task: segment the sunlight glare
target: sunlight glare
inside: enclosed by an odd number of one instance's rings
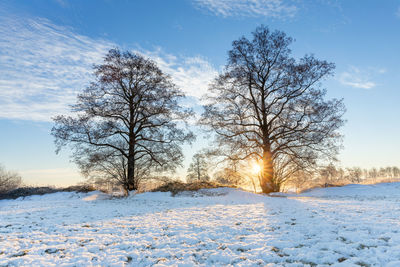
[[[261,167],[258,163],[254,163],[252,167],[252,171],[255,175],[256,174],[260,173],[261,169]]]

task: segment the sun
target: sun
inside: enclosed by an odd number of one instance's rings
[[[257,163],[253,163],[252,167],[252,171],[255,175],[256,174],[260,173],[261,169],[261,166]]]

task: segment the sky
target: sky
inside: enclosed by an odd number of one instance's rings
[[[0,164],[7,169],[19,172],[26,184],[64,186],[84,181],[77,168],[70,160],[70,151],[66,149],[56,156],[53,138],[50,134],[55,114],[69,114],[69,105],[76,102],[76,94],[83,90],[93,78],[92,65],[101,62],[106,52],[112,48],[135,51],[153,59],[187,95],[197,112],[201,114],[200,97],[206,92],[209,82],[222,70],[227,60],[227,54],[233,41],[243,36],[249,37],[256,27],[262,24],[273,30],[281,30],[296,40],[290,47],[296,59],[309,54],[336,64],[335,75],[322,82],[322,86],[328,90],[328,98],[343,98],[347,109],[345,116],[347,123],[341,130],[344,135],[343,147],[339,156],[341,167],[358,166],[364,168],[400,165],[400,0],[375,1],[371,0],[317,0],[313,1],[297,0],[141,0],[134,1],[122,0],[30,0],[1,0],[0,5]],[[208,142],[200,136],[193,145],[184,147],[185,157],[184,165],[177,173],[183,177],[192,155]]]

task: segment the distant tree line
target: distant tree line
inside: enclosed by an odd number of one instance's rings
[[[300,172],[289,181],[287,185],[289,188],[304,189],[316,186],[331,186],[342,185],[352,183],[367,183],[388,182],[400,180],[400,168],[396,166],[391,167],[371,168],[369,169],[357,167],[348,167],[346,168],[338,167],[333,164],[328,164],[330,165],[320,167],[313,172]]]
[[[396,166],[376,168],[345,167],[336,166],[334,162],[324,166],[317,166],[313,169],[299,171],[283,182],[280,190],[299,191],[313,187],[320,187],[339,186],[351,183],[372,183],[400,181],[400,168]],[[259,182],[259,174],[253,172],[250,164],[239,160],[225,160],[221,162],[216,162],[213,152],[203,150],[202,152],[197,152],[193,157],[188,171],[187,182],[213,180],[221,184],[232,185],[240,187],[256,192],[262,191]]]
[[[354,183],[359,183],[365,180],[370,179],[385,178],[389,179],[394,178],[400,178],[400,170],[397,166],[389,167],[373,168],[367,169],[358,167],[354,167],[346,168],[336,167],[333,165],[328,165],[328,166],[320,168],[319,175],[324,178],[326,183],[333,183],[336,181],[340,181],[347,180]]]

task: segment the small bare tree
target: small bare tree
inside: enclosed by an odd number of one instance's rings
[[[356,183],[360,183],[362,178],[362,169],[359,167],[354,167],[350,168],[346,168],[350,182]]]
[[[202,153],[196,153],[192,158],[192,162],[189,167],[187,171],[187,180],[188,182],[201,181],[206,181],[210,180],[210,177],[208,173],[208,164],[206,158],[206,154]]]
[[[337,168],[331,163],[329,165],[321,167],[319,171],[319,173],[321,177],[321,181],[325,187],[336,182],[339,178],[339,172]]]
[[[305,188],[307,188],[307,186],[310,186],[310,181],[313,176],[313,174],[308,172],[300,171],[299,171],[295,173],[290,181],[290,185],[294,188],[296,193],[298,193]]]
[[[18,173],[5,170],[3,166],[0,165],[0,194],[5,193],[6,193],[11,190],[18,188],[18,186],[20,186],[22,180],[20,175]]]
[[[279,191],[282,183],[297,171],[315,166],[318,160],[331,159],[336,155],[340,138],[338,130],[343,123],[342,116],[344,112],[344,106],[341,100],[324,100],[326,91],[320,88],[320,81],[333,73],[334,64],[319,60],[311,55],[307,55],[297,61],[292,57],[289,46],[293,40],[280,31],[271,32],[267,27],[261,26],[256,29],[251,40],[243,37],[233,42],[226,69],[210,86],[208,95],[205,100],[208,101],[200,123],[216,133],[216,140],[219,150],[229,158],[234,157],[247,160],[252,158],[258,162],[262,162],[261,181],[260,185],[264,193]]]
[[[241,171],[242,167],[239,160],[233,159],[229,159],[231,160],[225,160],[215,165],[216,167],[219,166],[218,170],[214,173],[213,177],[216,182],[227,185],[240,186],[245,182],[246,178]],[[214,153],[210,153],[213,157],[217,157],[218,158],[216,154]]]
[[[400,178],[400,169],[398,167],[394,166],[393,168],[392,166],[392,170],[394,178]]]
[[[103,64],[94,67],[95,81],[78,96],[77,102],[72,109],[76,116],[58,116],[54,119],[55,125],[52,130],[58,152],[64,145],[71,145],[74,150],[73,158],[85,175],[115,180],[125,188],[127,194],[129,190],[136,190],[140,180],[155,173],[160,174],[166,171],[173,170],[182,163],[183,154],[180,145],[193,139],[193,134],[181,127],[182,123],[192,115],[192,110],[181,108],[179,101],[185,96],[171,81],[170,77],[162,72],[158,67],[155,62],[140,55],[113,49],[106,55]]]

